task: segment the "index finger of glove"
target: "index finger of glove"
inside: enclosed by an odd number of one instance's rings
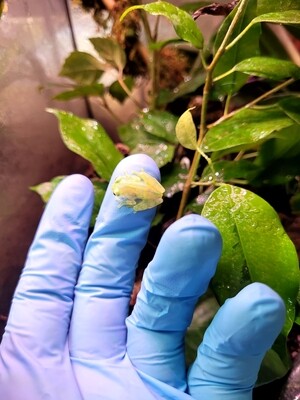
[[[39,358],[44,353],[50,354],[52,350],[56,352],[64,348],[69,328],[70,318],[72,310],[74,289],[81,265],[83,252],[87,237],[93,203],[93,188],[90,181],[86,177],[79,175],[72,175],[62,181],[53,194],[45,210],[29,252],[21,277],[14,296],[5,336],[18,335],[22,336],[23,345],[29,347],[31,352],[38,351]]]
[[[128,314],[129,303],[135,276],[135,271],[141,251],[145,245],[151,222],[155,212],[155,208],[143,211],[135,212],[130,207],[124,206],[120,207],[118,202],[112,191],[112,185],[117,177],[134,172],[145,171],[159,180],[159,171],[154,161],[146,155],[133,155],[122,160],[114,171],[99,213],[94,230],[87,244],[85,253],[83,266],[77,286],[70,335],[70,342],[71,356],[88,359],[105,359],[115,357],[123,357],[125,349],[126,335],[125,319]]]

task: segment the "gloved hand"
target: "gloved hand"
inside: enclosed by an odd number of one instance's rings
[[[150,224],[155,213],[154,209],[134,213],[129,207],[119,207],[109,186],[92,235],[87,239],[93,200],[93,189],[89,180],[78,174],[65,179],[58,187],[46,208],[32,245],[14,297],[6,329],[1,346],[0,369],[0,398],[4,400],[140,400],[171,399],[236,400],[251,399],[252,390],[262,358],[281,330],[285,316],[284,304],[278,295],[265,285],[257,283],[245,288],[220,309],[206,333],[195,363],[187,374],[184,359],[184,334],[190,323],[196,301],[205,291],[214,272],[221,252],[221,238],[215,226],[201,216],[189,215],[174,223],[165,233],[159,245],[154,258],[146,270],[133,313],[127,318],[136,265],[141,251],[146,242]],[[112,180],[125,173],[143,170],[159,179],[159,172],[153,161],[145,155],[136,155],[124,159],[115,170]]]

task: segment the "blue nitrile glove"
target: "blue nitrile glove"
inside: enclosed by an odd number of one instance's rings
[[[194,306],[199,296],[204,293],[215,270],[221,251],[221,238],[215,226],[201,216],[189,215],[174,223],[165,233],[153,259],[146,271],[133,313],[127,318],[136,265],[141,251],[145,244],[154,209],[134,213],[129,207],[119,207],[109,187],[98,217],[95,230],[86,243],[93,200],[93,189],[88,179],[78,174],[64,180],[58,187],[47,206],[29,253],[26,264],[14,296],[11,311],[1,346],[0,369],[0,400],[135,400],[174,399],[232,400],[251,399],[252,390],[263,355],[272,344],[283,325],[285,312],[283,303],[277,294],[263,284],[252,284],[224,304],[207,331],[196,361],[187,374],[185,366],[183,338],[192,317]],[[145,155],[136,155],[124,159],[115,170],[112,181],[120,174],[143,170],[158,178],[160,173],[153,161]]]

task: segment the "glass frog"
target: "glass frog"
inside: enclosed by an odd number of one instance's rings
[[[152,208],[162,203],[163,201],[163,194],[165,191],[164,187],[153,177],[144,171],[133,172],[132,173],[117,177],[112,186],[112,190],[115,196],[119,197],[119,207],[125,206],[132,207],[135,212]]]

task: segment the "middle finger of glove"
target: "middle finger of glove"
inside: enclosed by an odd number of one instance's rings
[[[185,392],[186,386],[184,350],[184,335],[191,321],[195,305],[198,299],[206,290],[209,282],[214,274],[221,251],[221,237],[216,227],[206,219],[197,215],[188,215],[171,225],[162,238],[153,260],[147,268],[144,274],[141,290],[132,314],[127,320],[128,334],[128,354],[133,364],[143,375],[145,380],[147,377],[155,378]]]
[[[145,245],[155,209],[135,212],[130,208],[125,206],[119,207],[118,202],[112,192],[112,185],[117,177],[135,172],[144,171],[159,179],[159,171],[155,163],[150,157],[143,155],[134,155],[124,159],[116,168],[111,179],[96,222],[95,228],[87,244],[82,268],[75,292],[75,299],[70,332],[70,349],[72,357],[94,360],[122,359],[125,353],[126,335],[127,335],[125,321],[128,314],[128,308],[134,280],[136,267],[141,251]]]

